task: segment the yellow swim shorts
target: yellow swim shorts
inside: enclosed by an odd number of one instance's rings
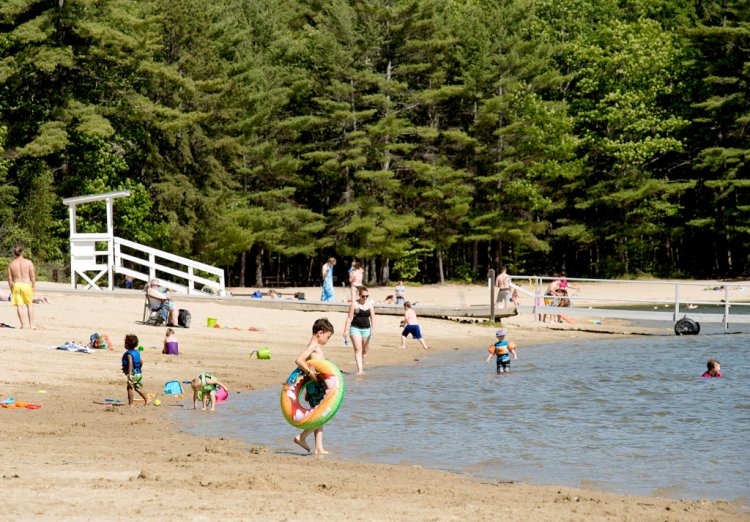
[[[24,305],[31,305],[33,301],[33,296],[34,290],[30,283],[17,282],[13,284],[11,300],[11,304],[15,306]]]

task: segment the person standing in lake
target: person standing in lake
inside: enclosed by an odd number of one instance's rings
[[[332,257],[322,266],[321,272],[323,280],[322,287],[321,301],[326,302],[334,301],[335,299],[333,280],[333,269],[336,264],[336,259]]]
[[[348,338],[351,337],[353,347],[355,355],[355,360],[358,375],[364,374],[367,352],[375,322],[374,303],[369,297],[369,290],[365,287],[361,285],[358,289],[358,299],[351,303],[344,329],[344,336],[345,344],[348,344]]]
[[[325,384],[314,367],[308,362],[313,359],[327,359],[322,349],[330,339],[334,332],[332,324],[325,318],[319,318],[312,326],[312,336],[305,350],[295,360],[296,366],[316,383],[313,394],[309,385],[306,399],[313,409],[319,404],[325,395]],[[315,438],[315,454],[325,454],[329,453],[323,448],[323,425],[316,428],[304,430],[293,439],[294,443],[311,453],[311,449],[306,442],[306,438],[313,433]]]
[[[508,331],[504,328],[497,331],[496,334],[497,342],[489,346],[489,355],[485,361],[489,363],[493,355],[496,357],[496,374],[500,375],[503,373],[510,373],[510,365],[511,353],[514,359],[518,359],[515,349],[516,345],[505,340]]]
[[[21,324],[21,328],[28,328],[35,329],[33,310],[33,298],[36,280],[35,268],[33,262],[24,257],[23,247],[19,245],[13,248],[15,258],[8,266],[8,284],[11,291],[11,301],[12,305],[16,306],[18,316]],[[28,327],[24,320],[24,318],[28,318]]]

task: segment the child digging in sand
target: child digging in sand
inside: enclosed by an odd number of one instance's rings
[[[210,374],[204,372],[190,382],[193,392],[194,409],[197,409],[197,405],[199,394],[202,404],[202,410],[206,411],[208,400],[211,404],[210,411],[215,411],[217,389],[220,387],[228,392],[227,386]]]
[[[307,361],[314,359],[326,359],[322,349],[334,333],[334,329],[331,323],[325,318],[317,319],[312,328],[312,336],[305,350],[297,357],[296,362],[297,366],[314,380],[318,381],[318,375],[314,367],[307,364]],[[313,432],[315,435],[315,454],[325,454],[329,453],[323,447],[323,426],[312,429],[304,430],[292,440],[297,444],[308,452],[312,452],[306,441],[307,437]],[[312,404],[313,397],[307,397],[313,407],[318,404]]]
[[[134,402],[133,391],[135,390],[143,399],[146,405],[150,404],[150,400],[143,390],[142,379],[142,363],[140,353],[137,348],[139,343],[138,337],[133,334],[128,334],[125,338],[124,345],[126,350],[122,358],[122,371],[127,377],[127,392],[129,405],[133,406]]]

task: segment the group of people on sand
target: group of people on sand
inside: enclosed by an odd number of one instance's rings
[[[365,374],[366,358],[375,327],[375,302],[370,296],[368,288],[363,285],[364,273],[361,264],[357,261],[353,261],[349,272],[349,285],[351,299],[343,334],[344,343],[347,347],[351,341],[358,375]],[[405,344],[409,334],[427,351],[428,347],[422,335],[417,316],[410,302],[405,300],[406,287],[400,280],[395,290],[395,304],[402,304],[404,308],[404,315],[400,323],[402,328],[401,341],[401,348],[405,348]],[[335,258],[330,257],[320,270],[323,278],[321,301],[334,301],[335,297],[332,272],[337,262]]]
[[[368,288],[362,285],[363,275],[359,263],[354,262],[350,274],[351,301],[344,327],[344,342],[347,346],[351,339],[358,374],[365,374],[366,357],[375,326],[374,302],[370,297]],[[19,245],[13,249],[15,259],[8,265],[8,283],[11,291],[10,300],[17,309],[22,328],[34,328],[33,308],[36,277],[34,264],[24,256],[23,248]],[[129,333],[124,340],[124,351],[121,361],[122,370],[127,379],[126,389],[129,405],[133,405],[136,392],[147,405],[152,401],[143,388],[143,362],[141,357],[138,336]],[[334,334],[334,327],[325,317],[315,321],[312,328],[312,335],[306,347],[295,360],[296,365],[315,382],[320,378],[313,365],[307,363],[313,359],[326,359],[323,348]],[[228,387],[215,376],[207,372],[203,372],[189,382],[193,393],[193,405],[196,410],[200,399],[203,410],[215,411],[217,400],[217,392],[221,389],[228,393]],[[518,360],[515,344],[506,340],[507,330],[502,328],[496,332],[496,342],[489,346],[488,363],[495,355],[497,375],[509,373],[511,357]],[[424,349],[428,349],[421,332],[416,312],[412,308],[410,302],[403,300],[404,315],[399,325],[403,328],[400,348],[404,348],[408,336],[418,340]],[[314,433],[316,455],[328,453],[323,446],[323,425],[313,429],[304,430],[293,439],[295,443],[309,452],[313,451],[307,443],[307,438]],[[550,297],[552,306],[565,306],[554,302],[568,296],[567,291],[569,287],[563,274],[550,283],[545,294],[545,302]],[[146,294],[164,303],[165,320],[171,319],[176,323],[172,314],[176,307],[166,304],[172,299],[158,287],[158,280],[152,280]],[[498,276],[497,285],[499,289],[498,300],[504,303],[511,299],[510,278],[503,266]],[[331,257],[323,268],[324,284],[323,293],[333,295],[331,273],[336,261]],[[177,355],[178,343],[173,329],[168,328],[165,336],[163,353]],[[723,377],[719,360],[710,359],[707,364],[707,370],[701,377]],[[405,289],[401,281],[396,291],[397,298],[404,299]],[[330,288],[325,288],[327,279],[331,284]]]
[[[577,290],[570,285],[564,272],[553,274],[553,278],[548,285],[544,293],[543,299],[545,306],[560,307],[571,307],[570,290]],[[563,322],[564,315],[549,315],[551,322]],[[540,320],[547,323],[547,314],[541,314]]]
[[[360,285],[356,289],[356,299],[352,300],[348,311],[343,333],[344,343],[347,347],[351,339],[358,376],[365,373],[366,358],[375,326],[375,311],[374,302],[370,297],[368,288]],[[406,341],[409,335],[420,343],[424,351],[429,349],[422,335],[417,316],[409,301],[403,302],[404,312],[400,325],[403,329],[401,335],[401,349],[405,348]]]
[[[140,353],[142,349],[139,345],[139,338],[134,334],[125,335],[124,344],[125,350],[121,359],[122,372],[126,375],[127,382],[126,387],[129,406],[134,406],[134,393],[140,395],[146,405],[150,405],[151,401],[143,386],[143,362]],[[205,371],[189,382],[193,392],[193,407],[197,410],[198,399],[202,401],[202,409],[206,410],[210,403],[210,411],[215,411],[218,389],[222,388],[228,392],[228,387],[212,375]],[[168,329],[162,353],[169,354],[177,354],[177,342],[172,329]]]

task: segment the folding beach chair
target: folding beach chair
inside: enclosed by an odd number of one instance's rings
[[[161,326],[165,325],[164,315],[162,312],[162,308],[164,307],[164,303],[157,299],[152,298],[147,295],[146,294],[145,299],[142,324],[145,324],[155,326]]]

